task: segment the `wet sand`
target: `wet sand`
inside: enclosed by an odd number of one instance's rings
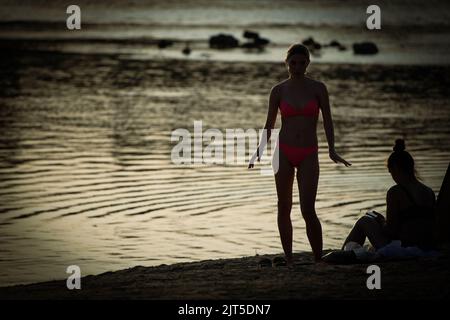
[[[197,299],[213,300],[220,299],[272,299],[276,300],[297,299],[448,299],[450,295],[448,280],[450,276],[450,257],[448,253],[439,258],[377,263],[381,271],[381,290],[369,290],[365,284],[370,275],[366,273],[368,264],[341,265],[317,264],[312,263],[310,252],[295,254],[296,264],[291,270],[284,266],[272,267],[259,265],[262,258],[273,258],[277,255],[256,256],[230,259],[224,259],[148,267],[139,266],[114,272],[107,272],[100,275],[81,277],[81,290],[67,290],[65,280],[0,288],[0,299],[151,299],[174,300]]]

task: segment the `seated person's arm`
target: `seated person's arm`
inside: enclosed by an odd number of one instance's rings
[[[386,202],[387,206],[386,215],[386,222],[384,230],[391,238],[396,238],[398,234],[400,225],[400,220],[398,202],[396,198],[394,190],[391,188],[387,193]]]

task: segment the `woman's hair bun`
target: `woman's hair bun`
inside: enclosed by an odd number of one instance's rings
[[[396,152],[400,152],[405,150],[405,141],[402,139],[396,139],[395,144],[394,148],[393,146],[393,151]]]

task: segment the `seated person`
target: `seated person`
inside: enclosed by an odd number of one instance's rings
[[[417,179],[412,156],[405,149],[405,143],[403,139],[398,139],[388,160],[387,166],[392,177],[396,184],[395,186],[391,187],[387,193],[386,202],[387,207],[386,220],[381,214],[374,212],[368,213],[357,221],[344,243],[343,247],[350,242],[355,242],[363,246],[366,238],[367,237],[375,249],[380,249],[394,240],[400,240],[403,247],[416,246],[422,249],[431,249],[433,246],[433,226],[434,222],[433,209],[435,202],[435,195],[433,191]]]

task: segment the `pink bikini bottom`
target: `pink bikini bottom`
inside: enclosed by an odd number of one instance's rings
[[[299,147],[287,145],[288,144],[279,143],[280,152],[281,151],[285,154],[292,166],[295,167],[299,166],[302,161],[309,155],[318,152],[318,146],[306,147]]]

